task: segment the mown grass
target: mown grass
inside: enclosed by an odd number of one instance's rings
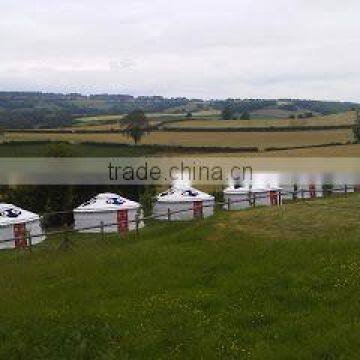
[[[11,251],[0,253],[0,358],[62,359],[67,358],[107,359],[124,358],[164,359],[173,358],[189,359],[207,358],[310,359],[357,358],[360,348],[358,339],[360,304],[359,299],[360,281],[360,196],[355,196],[286,205],[282,208],[258,209],[240,212],[222,213],[202,222],[179,224],[152,224],[142,231],[138,239],[133,234],[125,238],[108,234],[103,242],[97,234],[72,236],[70,250],[57,250],[59,238],[53,238],[36,248],[32,254]]]

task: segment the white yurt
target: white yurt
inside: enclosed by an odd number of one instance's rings
[[[153,210],[153,215],[160,220],[169,220],[169,212],[177,212],[170,215],[170,221],[181,221],[212,216],[214,212],[215,201],[214,197],[191,187],[185,186],[187,187],[174,187],[165,192],[161,193],[156,197],[156,201]]]
[[[102,223],[104,232],[126,232],[136,229],[136,213],[142,219],[142,212],[140,204],[122,197],[116,194],[110,193],[103,193],[97,195],[74,210],[75,230],[90,233],[100,233]],[[141,220],[139,223],[139,228],[144,226],[144,224]]]
[[[226,210],[240,210],[248,208],[252,206],[252,198],[253,196],[250,187],[243,187],[239,185],[232,185],[224,190],[224,203],[225,201],[224,208]]]
[[[24,210],[11,204],[0,203],[0,249],[9,249],[19,247],[24,247],[28,245],[28,234],[31,238],[31,244],[34,245],[39,243],[45,240],[41,224],[39,215],[26,210]]]

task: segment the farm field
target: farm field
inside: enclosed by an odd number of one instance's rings
[[[68,250],[59,250],[59,237],[52,237],[29,253],[9,251],[0,253],[0,308],[1,335],[0,358],[27,358],[29,353],[35,359],[64,358],[157,358],[216,359],[220,358],[295,359],[299,353],[302,358],[356,358],[360,351],[358,336],[360,329],[358,296],[360,289],[360,227],[359,194],[346,197],[333,198],[288,204],[281,208],[261,208],[229,213],[222,212],[202,222],[174,224],[149,224],[136,239],[133,234],[122,238],[117,235],[106,235],[103,241],[99,235],[72,235]]]
[[[291,114],[292,115],[296,114],[296,111],[294,111],[282,109],[277,106],[269,106],[262,109],[256,110],[251,112],[251,116],[254,118],[270,118],[279,119],[283,118],[284,119],[289,118]],[[299,111],[299,113],[306,112],[305,108],[303,111]]]
[[[299,158],[304,157],[360,157],[360,144],[353,144],[351,145],[328,146],[320,147],[315,147],[299,149],[279,150],[268,151],[262,152],[252,153],[246,152],[242,153],[238,152],[226,152],[210,153],[206,154],[202,153],[195,153],[191,154],[194,156],[221,157],[219,156],[232,157],[295,157]],[[182,154],[175,154],[176,157]]]
[[[115,122],[123,119],[125,115],[120,114],[116,115],[109,115],[87,116],[79,117],[75,119],[76,125],[79,126],[86,125],[90,125],[93,123],[97,124],[101,124],[101,122]],[[186,113],[167,113],[147,113],[147,117],[154,123],[158,123],[165,120],[179,120],[186,119]],[[213,117],[217,118],[220,116],[220,112],[212,111],[201,111],[193,113],[193,118],[213,118]]]
[[[287,118],[281,119],[269,119],[237,120],[205,120],[201,119],[197,120],[186,120],[172,124],[166,124],[166,128],[218,128],[245,128],[268,127],[309,126],[319,126],[342,125],[350,125],[354,124],[354,113],[350,112],[345,113],[320,117],[315,117],[304,119],[291,119]]]
[[[142,144],[147,145],[156,144],[161,145],[201,147],[233,147],[237,148],[246,147],[257,147],[262,150],[266,148],[277,147],[307,146],[314,145],[334,143],[344,143],[353,141],[353,134],[352,130],[325,130],[321,131],[281,132],[252,132],[248,133],[226,132],[166,132],[153,132],[149,135],[143,137]],[[7,141],[61,141],[82,142],[87,141],[113,143],[132,143],[131,139],[124,135],[119,133],[97,134],[67,134],[45,133],[7,133],[6,136]]]
[[[79,117],[74,120],[81,123],[104,121],[117,121],[122,119],[124,115],[120,115],[107,115],[89,116]]]
[[[70,127],[65,127],[65,129],[84,130],[88,129],[93,130],[105,130],[118,129],[122,128],[121,123],[122,118],[123,120],[123,115],[103,115],[105,116],[88,117],[84,117],[76,119],[74,124]],[[149,125],[155,125],[162,121],[150,118],[149,119]]]

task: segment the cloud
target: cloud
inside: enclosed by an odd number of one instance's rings
[[[56,2],[41,0],[3,0],[0,28],[0,42],[2,46],[2,54],[0,58],[0,89],[100,92],[130,92],[136,94],[160,94],[170,96],[223,97],[264,97],[289,96],[359,100],[358,90],[360,50],[358,46],[360,27],[357,17],[360,7],[357,1],[349,0],[345,3],[329,0],[296,0],[292,1],[276,0],[270,2],[266,0],[203,0],[172,2],[161,0],[109,0],[105,2],[97,0],[86,0]]]

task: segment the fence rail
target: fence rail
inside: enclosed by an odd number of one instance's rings
[[[320,194],[323,196],[327,196],[327,194],[338,193],[346,194],[350,192],[360,192],[360,188],[359,185],[344,185],[344,187],[335,187],[331,189],[327,189],[317,190],[319,189],[307,190],[302,189],[291,191],[279,191],[277,192],[280,197],[280,201],[274,206],[281,206],[283,197],[290,195],[293,200],[310,200],[311,197],[305,198],[303,194],[309,194],[314,195]],[[26,232],[26,247],[30,249],[33,245],[33,240],[39,238],[57,235],[62,235],[66,236],[70,234],[83,232],[98,229],[103,236],[106,228],[120,225],[118,220],[117,222],[107,223],[101,222],[97,225],[83,227],[81,228],[61,230],[46,231],[38,234],[31,234],[30,232]],[[169,208],[163,213],[153,214],[149,216],[140,216],[141,206],[133,220],[127,220],[127,224],[135,224],[135,230],[138,235],[139,232],[140,224],[147,221],[167,218],[167,222],[172,220],[172,215],[188,212],[194,210],[194,206],[185,209],[173,210]],[[231,200],[230,198],[226,201],[214,201],[210,204],[203,204],[201,208],[212,208],[215,210],[218,205],[230,210],[232,205],[243,203],[248,203],[250,207],[256,207],[256,200],[264,199],[268,199],[269,195],[256,196],[256,193],[250,190],[247,197],[239,200]],[[40,220],[48,216],[68,214],[73,213],[73,209],[68,211],[64,211],[45,213],[41,214]],[[0,240],[0,245],[16,242],[18,237],[11,238]],[[301,193],[301,197],[297,196]]]

